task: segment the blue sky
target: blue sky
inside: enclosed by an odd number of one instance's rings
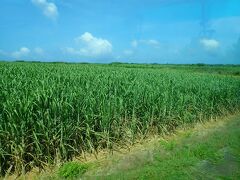
[[[111,62],[116,61],[142,63],[213,63],[240,64],[240,0],[234,0],[128,0],[56,0],[1,0],[0,13],[0,59],[5,60],[30,60],[53,61],[96,62]]]

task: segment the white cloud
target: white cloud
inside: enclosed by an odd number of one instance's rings
[[[35,53],[40,55],[44,54],[44,50],[42,48],[36,47],[34,50]]]
[[[138,41],[137,40],[133,40],[131,43],[131,46],[135,48],[138,46]]]
[[[11,54],[12,57],[17,58],[18,58],[29,55],[30,51],[31,50],[26,47],[21,47],[19,50],[12,53]]]
[[[85,33],[75,39],[76,42],[82,45],[80,49],[76,49],[69,47],[64,49],[64,51],[70,54],[73,54],[87,56],[100,56],[110,54],[112,51],[112,45],[108,40],[100,38],[94,37],[91,33],[87,32],[85,32]]]
[[[80,50],[76,50],[76,49],[69,47],[65,47],[67,48],[63,48],[63,51],[66,53],[76,55],[82,55]]]
[[[150,40],[140,40],[138,41],[139,43],[151,46],[155,46],[155,47],[159,45],[159,42],[158,41],[153,39],[148,39]]]
[[[56,19],[58,15],[58,9],[56,5],[52,2],[48,2],[48,0],[32,0],[32,3],[37,6],[42,10],[44,15],[52,19]]]
[[[159,47],[160,43],[156,40],[152,39],[147,39],[149,40],[134,40],[131,42],[131,46],[135,48],[139,46],[141,44],[148,45],[154,47]]]
[[[210,50],[217,49],[220,45],[219,41],[218,41],[214,39],[210,39],[204,38],[205,39],[201,39],[200,42],[200,43],[206,50]]]
[[[144,42],[149,45],[156,46],[160,45],[158,44],[160,43],[156,40],[151,39],[149,40],[145,40]]]

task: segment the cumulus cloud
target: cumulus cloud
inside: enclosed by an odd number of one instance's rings
[[[131,46],[135,48],[139,46],[140,44],[147,45],[154,47],[159,47],[160,43],[156,40],[152,39],[147,39],[149,40],[134,40],[131,42]]]
[[[44,50],[42,48],[36,47],[35,49],[34,47],[34,52],[39,55],[40,55],[44,54]]]
[[[4,56],[2,57],[12,59],[25,58],[29,58],[33,59],[35,58],[42,57],[42,55],[46,55],[45,50],[39,47],[38,47],[31,49],[27,47],[24,46],[22,47],[17,50],[11,52],[0,49],[0,56]]]
[[[212,50],[217,49],[220,45],[219,41],[215,40],[216,39],[212,39],[202,38],[204,39],[200,39],[200,44],[207,50]]]
[[[66,53],[76,55],[81,55],[81,51],[73,48],[71,47],[65,47],[67,48],[63,48],[63,51]]]
[[[131,46],[135,48],[138,46],[138,41],[137,40],[133,40],[131,43]]]
[[[52,2],[50,2],[47,0],[32,0],[32,3],[36,6],[40,8],[43,12],[44,15],[52,19],[56,19],[58,15],[58,9],[56,5]]]
[[[106,55],[111,53],[112,51],[112,45],[108,40],[100,38],[94,37],[91,33],[87,32],[76,38],[75,39],[75,43],[76,41],[78,45],[79,43],[81,47],[80,49],[75,49],[71,47],[65,48],[65,50],[64,51],[68,53],[77,55],[90,56],[92,57]]]
[[[23,57],[29,55],[30,51],[30,49],[26,47],[21,47],[19,50],[12,53],[11,54],[12,57],[17,58]]]
[[[158,46],[159,44],[160,43],[156,40],[152,39],[148,40],[140,40],[140,42],[141,42],[148,45],[153,46]]]

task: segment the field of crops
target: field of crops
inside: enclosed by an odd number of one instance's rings
[[[0,170],[2,175],[8,171],[23,172],[35,166],[42,167],[46,164],[69,160],[87,151],[95,153],[101,148],[114,149],[116,145],[121,146],[135,142],[137,138],[142,138],[151,133],[167,133],[179,125],[201,121],[235,112],[240,109],[240,78],[235,76],[204,73],[189,71],[187,66],[180,70],[162,66],[151,66],[143,65],[139,66],[127,65],[74,64],[52,63],[6,63],[0,62]]]

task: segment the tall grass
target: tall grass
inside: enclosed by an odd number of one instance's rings
[[[35,166],[40,167],[60,161],[69,160],[75,156],[87,151],[96,152],[101,148],[112,149],[114,144],[122,142],[133,143],[137,137],[143,137],[151,131],[158,133],[167,132],[181,124],[192,123],[222,115],[237,110],[240,106],[240,79],[223,76],[216,76],[209,74],[198,74],[161,68],[128,68],[103,65],[77,64],[10,63],[0,63],[0,170],[2,174],[12,171],[22,173]]]

